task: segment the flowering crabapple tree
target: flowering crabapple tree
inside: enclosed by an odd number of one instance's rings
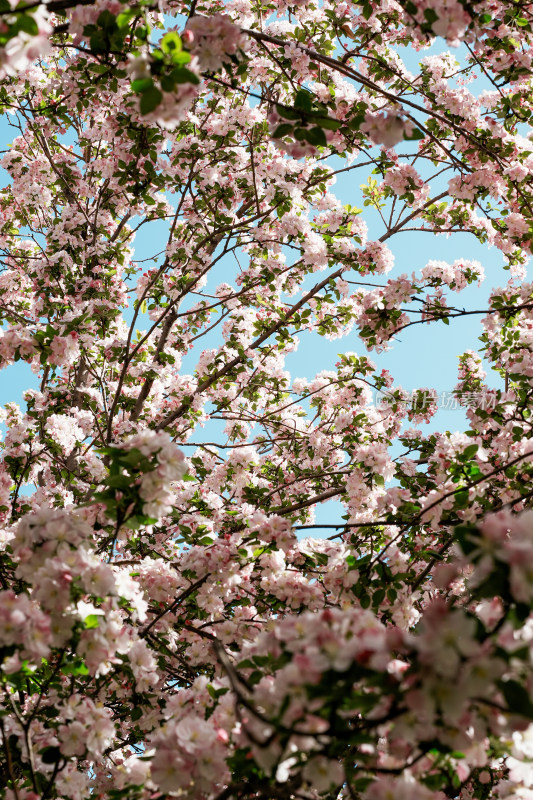
[[[12,142],[1,158],[8,178],[0,192],[0,366],[26,361],[40,382],[1,412],[5,428],[0,465],[0,790],[3,800],[165,800],[320,800],[533,799],[533,345],[533,286],[524,280],[533,238],[532,49],[533,4],[516,0],[192,0],[0,1],[0,104]],[[448,323],[467,313],[479,313],[482,349],[462,354],[456,392],[466,411],[465,432],[424,434],[417,426],[436,411],[421,393],[409,404],[401,387],[370,360],[408,326]],[[452,263],[412,259],[407,272],[393,271],[392,239],[407,230],[452,236],[459,231],[503,252],[510,273],[484,309],[465,309],[452,295],[483,279],[482,264],[459,257]],[[284,364],[307,332],[336,340],[343,355],[311,379],[291,377]],[[334,181],[341,172],[362,183],[365,214],[337,198]],[[330,520],[328,538],[313,538],[316,508],[335,497],[346,513]],[[154,244],[148,262],[136,255],[135,235]],[[381,230],[369,236],[370,214]],[[474,77],[488,88],[474,93]]]

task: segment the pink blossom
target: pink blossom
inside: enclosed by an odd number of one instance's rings
[[[365,120],[361,126],[361,130],[368,135],[373,144],[381,144],[387,149],[392,148],[407,136],[411,135],[413,129],[412,124],[409,120],[406,120],[394,111],[387,112],[367,113]]]

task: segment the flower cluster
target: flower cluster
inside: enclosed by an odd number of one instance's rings
[[[182,480],[187,473],[188,466],[184,454],[175,444],[167,433],[163,432],[157,433],[147,430],[142,433],[136,434],[128,438],[123,446],[128,452],[137,451],[151,463],[152,469],[141,474],[138,491],[143,503],[143,510],[146,515],[158,519],[170,513],[174,498],[173,483]]]
[[[366,115],[364,121],[361,126],[361,130],[367,134],[373,144],[377,145],[381,144],[387,149],[392,148],[405,138],[407,138],[413,133],[413,127],[411,122],[403,117],[395,110],[381,112],[371,112]]]
[[[202,71],[217,72],[228,59],[247,48],[247,39],[241,32],[241,28],[233,22],[227,14],[213,14],[209,16],[195,15],[188,20],[186,30],[189,34],[188,39],[190,49],[195,53],[199,60]]]

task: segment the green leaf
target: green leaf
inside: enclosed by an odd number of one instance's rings
[[[348,124],[351,130],[359,130],[362,124],[365,120],[365,114],[358,114],[351,119]]]
[[[176,83],[191,83],[197,86],[200,82],[200,80],[196,74],[189,70],[183,67],[175,67],[172,71],[170,75],[171,79]]]
[[[135,707],[132,711],[130,717],[132,721],[136,721],[142,717],[143,713],[143,711],[141,707]]]
[[[116,23],[119,28],[126,27],[128,26],[130,21],[135,17],[136,12],[131,9],[120,13],[116,18]]]
[[[179,65],[185,65],[191,61],[191,56],[189,52],[184,51],[173,53],[172,58],[173,63]]]
[[[94,54],[98,55],[107,52],[107,47],[106,42],[103,32],[96,30],[90,37],[89,41],[91,50]]]
[[[86,617],[84,621],[84,625],[86,629],[93,629],[99,627],[99,616],[95,614],[91,614]]]
[[[272,135],[274,139],[279,139],[292,133],[293,129],[293,125],[287,123],[283,123],[278,125]]]
[[[130,488],[132,483],[132,478],[128,476],[124,475],[113,475],[106,478],[105,484],[113,488],[119,489],[121,490]]]
[[[511,712],[528,718],[533,720],[533,704],[527,690],[519,682],[512,680],[507,681],[500,681],[498,685],[504,697],[508,707]]]
[[[169,93],[174,91],[175,87],[175,83],[169,75],[162,75],[160,78],[160,83],[162,90]]]
[[[442,553],[436,550],[430,549],[428,549],[421,554],[426,554],[429,556],[434,559],[436,559],[439,561],[443,561],[444,557]]]
[[[311,145],[316,146],[327,146],[327,140],[324,131],[318,126],[306,131],[306,139]]]
[[[372,597],[372,604],[374,608],[379,607],[383,601],[385,597],[385,589],[379,589],[375,591]]]
[[[316,117],[312,114],[311,119],[316,122],[319,127],[326,130],[331,130],[336,131],[341,127],[341,123],[337,120],[327,117]]]
[[[142,114],[148,114],[156,109],[161,102],[163,97],[162,93],[154,86],[142,92],[140,103],[140,109]]]
[[[38,35],[39,31],[37,22],[31,15],[21,14],[18,18],[13,28],[17,32],[22,31],[30,35],[34,36]]]
[[[116,16],[106,9],[100,13],[97,19],[97,24],[105,29],[112,29],[116,24]]]
[[[176,32],[171,31],[164,35],[161,40],[160,45],[162,51],[167,54],[173,55],[179,53],[182,49],[182,44],[181,39]]]
[[[136,79],[131,82],[131,86],[134,92],[139,93],[145,92],[149,89],[154,86],[153,78],[142,78],[140,79]]]
[[[462,455],[465,460],[470,460],[477,453],[478,449],[478,445],[477,444],[474,444],[470,445],[464,450]]]
[[[404,140],[409,141],[415,141],[423,139],[426,135],[419,129],[417,128],[416,127],[410,135],[404,134]]]
[[[60,750],[58,746],[50,746],[43,749],[40,754],[42,759],[43,763],[48,764],[56,764],[61,758],[61,754]]]
[[[310,92],[304,89],[301,89],[297,92],[294,103],[295,108],[307,112],[311,112],[312,108],[312,104],[313,96]]]
[[[300,119],[300,115],[294,109],[290,108],[286,108],[278,105],[276,106],[276,110],[279,115],[285,119],[296,120]]]
[[[138,530],[145,526],[149,525],[153,525],[157,523],[157,519],[143,514],[136,514],[129,519],[124,522],[124,526],[132,530]]]
[[[467,555],[476,550],[479,545],[478,541],[476,541],[479,535],[476,530],[475,527],[467,525],[457,525],[454,529],[454,537],[460,546],[463,553]]]
[[[467,508],[469,501],[469,494],[467,490],[462,489],[455,494],[455,504],[457,508],[462,509]]]
[[[88,675],[89,671],[87,667],[81,659],[74,662],[70,662],[63,666],[61,671],[66,675],[83,676]]]

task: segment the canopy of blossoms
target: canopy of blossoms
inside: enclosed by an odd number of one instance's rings
[[[0,192],[0,368],[26,361],[38,385],[0,411],[5,430],[0,457],[0,797],[4,800],[446,800],[533,800],[533,289],[524,272],[533,242],[533,3],[516,0],[142,0],[130,3],[113,0],[0,0],[0,107],[10,143],[0,156],[7,178]],[[407,402],[405,391],[372,361],[407,326],[442,325],[478,313],[481,347],[462,354],[455,394],[467,413],[464,433],[425,433],[417,427],[436,412],[426,390]],[[463,258],[408,264],[409,272],[393,272],[392,238],[408,229],[433,237],[461,233],[502,251],[510,277],[501,272],[486,308],[467,309],[454,295],[484,279],[483,264]],[[337,340],[342,356],[310,380],[291,376],[285,364],[306,332]],[[341,203],[334,184],[341,173],[364,185],[362,209]],[[314,538],[315,509],[336,498],[345,513],[329,519],[328,538]],[[149,261],[136,255],[135,235],[153,244]],[[380,233],[370,235],[365,212],[379,219]]]

